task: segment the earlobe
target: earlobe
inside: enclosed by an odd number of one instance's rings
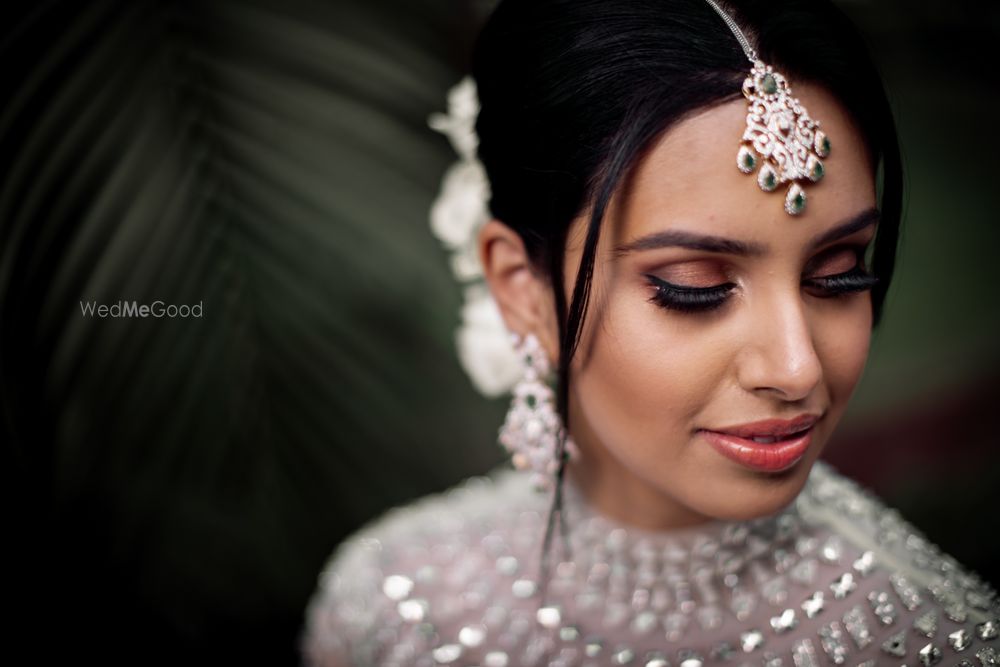
[[[480,230],[478,238],[479,255],[485,279],[509,330],[522,335],[533,332],[537,337],[553,362],[558,358],[558,339],[557,324],[554,317],[554,303],[549,282],[545,277],[538,274],[532,264],[520,235],[507,225],[496,219],[491,219]]]

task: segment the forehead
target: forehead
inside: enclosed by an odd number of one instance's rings
[[[741,98],[693,114],[667,131],[639,163],[618,197],[613,234],[616,243],[650,233],[673,228],[758,242],[770,246],[802,242],[875,204],[874,173],[863,138],[840,103],[822,88],[790,80],[792,91],[831,139],[831,153],[824,161],[826,174],[818,183],[803,182],[808,199],[805,211],[794,217],[783,211],[788,182],[769,193],[758,188],[756,174],[746,175],[736,167],[736,156],[746,124],[747,102]]]

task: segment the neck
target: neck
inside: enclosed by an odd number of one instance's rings
[[[594,512],[625,525],[644,530],[662,531],[681,530],[718,522],[717,518],[699,513],[656,488],[622,467],[620,463],[601,448],[588,448],[579,461],[572,461],[567,464],[565,483],[571,487],[568,492],[580,494],[580,500]]]

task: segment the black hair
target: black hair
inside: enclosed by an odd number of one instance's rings
[[[490,213],[519,234],[536,269],[550,280],[555,296],[560,343],[556,389],[559,414],[568,425],[569,366],[578,343],[587,306],[599,231],[611,196],[661,135],[691,113],[742,97],[741,87],[751,65],[729,27],[705,0],[502,0],[484,25],[475,44],[472,67],[481,105],[476,127],[479,138],[478,153],[491,183]],[[859,31],[830,0],[727,0],[719,3],[747,36],[761,59],[794,80],[807,81],[825,88],[843,105],[863,135],[874,169],[881,172],[880,213],[870,268],[879,280],[872,291],[873,322],[878,324],[893,271],[902,207],[902,168],[894,121],[882,81]],[[563,290],[565,240],[571,221],[589,210],[590,216],[579,269],[569,304]],[[557,486],[542,553],[547,554],[554,516],[560,512],[565,456],[561,445]]]

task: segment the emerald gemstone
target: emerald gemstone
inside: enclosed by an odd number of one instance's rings
[[[778,183],[778,176],[772,165],[764,165],[758,174],[758,183],[760,188],[765,191],[769,192],[774,190]]]
[[[786,196],[785,208],[786,212],[792,215],[797,215],[803,211],[806,205],[806,194],[802,187],[795,183],[789,190]]]
[[[829,139],[826,137],[824,137],[821,142],[822,150],[824,154],[828,154],[831,149],[831,145]]]
[[[769,73],[764,76],[761,81],[761,90],[768,95],[772,95],[776,93],[778,89],[777,81],[773,75]]]
[[[746,146],[742,146],[739,151],[737,166],[743,173],[750,174],[756,166],[757,162],[757,158],[751,149]]]
[[[824,176],[825,172],[822,162],[817,161],[813,167],[812,178],[813,181],[818,181]]]

